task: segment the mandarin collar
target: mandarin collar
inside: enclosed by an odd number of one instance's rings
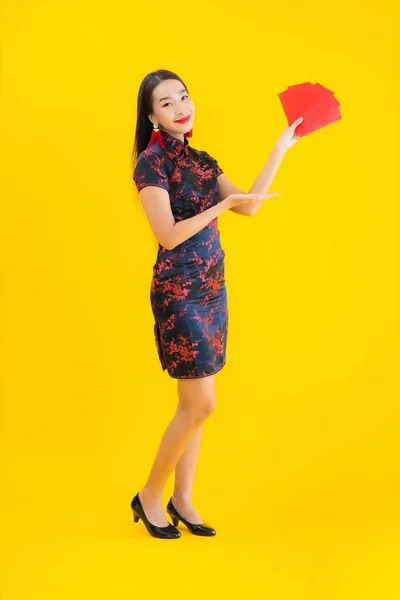
[[[171,135],[165,131],[161,131],[163,140],[165,144],[165,150],[167,154],[171,159],[176,158],[182,158],[189,154],[189,140],[185,137],[183,142]]]

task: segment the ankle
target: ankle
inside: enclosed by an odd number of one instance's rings
[[[161,504],[162,500],[162,490],[161,492],[150,489],[145,486],[140,490],[139,494],[141,499],[147,503],[152,504],[160,502]]]
[[[191,499],[190,495],[186,494],[182,494],[180,493],[174,492],[172,496],[172,500],[173,504],[175,502],[181,504],[191,504]]]

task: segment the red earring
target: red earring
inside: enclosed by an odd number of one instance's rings
[[[165,144],[161,134],[161,132],[159,128],[153,124],[153,128],[151,136],[148,144],[147,147],[151,146],[152,144],[157,142],[163,148],[165,148]],[[192,133],[193,129],[184,134],[187,137],[192,137]]]
[[[148,144],[147,147],[151,146],[153,143],[157,142],[163,148],[165,148],[165,144],[163,139],[162,138],[161,132],[159,128],[153,124],[153,130]]]

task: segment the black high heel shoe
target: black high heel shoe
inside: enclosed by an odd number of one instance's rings
[[[169,539],[177,538],[181,537],[180,531],[170,524],[164,527],[157,526],[149,522],[144,511],[142,504],[139,497],[139,493],[137,493],[131,502],[131,508],[133,512],[134,522],[138,522],[140,518],[141,518],[145,526],[148,531],[153,537]]]
[[[205,522],[199,524],[191,523],[182,517],[178,512],[174,506],[172,502],[172,496],[169,501],[166,509],[169,515],[171,516],[174,526],[177,526],[180,520],[184,523],[191,533],[195,535],[206,536],[212,536],[216,535],[215,529]]]

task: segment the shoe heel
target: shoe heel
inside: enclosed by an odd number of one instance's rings
[[[135,523],[137,523],[139,521],[140,517],[134,510],[135,509],[131,509],[133,510],[133,518]]]
[[[157,526],[151,523],[148,519],[145,513],[138,492],[132,500],[130,505],[133,513],[134,522],[137,523],[141,519],[146,528],[150,535],[157,538],[172,539],[181,537],[181,532],[176,528],[169,523],[167,526]]]
[[[178,518],[174,515],[167,511],[170,516],[172,520],[173,524],[175,527],[178,526],[179,522],[179,518]]]

